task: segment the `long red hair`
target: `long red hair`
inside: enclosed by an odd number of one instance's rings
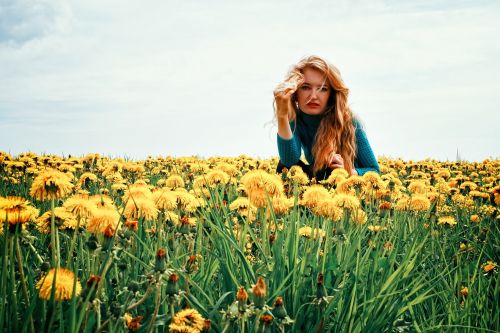
[[[288,77],[295,75],[302,75],[305,68],[311,68],[322,72],[332,92],[330,95],[327,106],[315,137],[315,142],[312,148],[312,153],[314,157],[313,173],[315,174],[320,170],[328,166],[329,160],[332,153],[335,152],[341,155],[344,161],[344,167],[350,175],[354,167],[354,160],[356,152],[355,128],[353,122],[353,115],[351,110],[348,105],[348,96],[349,90],[344,83],[337,68],[318,56],[310,56],[303,59],[290,70]],[[289,120],[295,120],[299,110],[297,102],[296,92],[292,97],[293,112],[289,115]]]

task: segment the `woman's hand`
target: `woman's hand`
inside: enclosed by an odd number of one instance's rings
[[[333,169],[340,168],[344,168],[344,161],[341,155],[334,152],[331,155],[330,159],[329,164],[328,166]]]
[[[291,97],[295,92],[303,81],[303,77],[301,74],[293,73],[289,78],[277,85],[274,91],[274,95],[276,102],[276,106],[277,108],[276,113],[277,118],[288,118],[288,114],[292,107],[291,102]]]
[[[328,166],[332,169],[340,168],[344,168],[345,167],[343,158],[342,157],[340,154],[335,154],[337,153],[333,152],[330,158],[330,161]],[[351,172],[351,175],[358,175],[358,174],[357,170],[353,168]]]

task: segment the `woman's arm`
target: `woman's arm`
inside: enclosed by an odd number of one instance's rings
[[[289,168],[290,166],[295,164],[299,161],[301,152],[301,144],[299,138],[292,133],[289,117],[293,112],[291,97],[303,80],[303,76],[296,74],[288,78],[279,84],[274,91],[274,95],[276,104],[276,116],[278,124],[277,143],[281,162]]]
[[[291,126],[294,126],[294,122],[289,123],[287,119],[285,124],[281,124],[285,128],[280,131],[280,120],[278,118],[278,126],[277,143],[279,155],[281,162],[288,168],[298,163],[301,153],[301,144],[300,140],[298,136],[293,134],[291,130]]]
[[[380,174],[380,168],[376,159],[365,132],[360,124],[356,124],[356,133],[357,151],[357,155],[355,160],[356,170],[359,175],[362,175],[369,171],[374,171]]]

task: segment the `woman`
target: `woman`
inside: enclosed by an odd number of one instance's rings
[[[310,178],[324,179],[328,177],[333,169],[343,168],[351,175],[362,175],[368,171],[380,172],[379,166],[363,129],[358,120],[354,118],[351,110],[348,105],[348,89],[344,84],[337,68],[329,64],[321,58],[316,56],[311,56],[302,60],[292,68],[284,82],[280,83],[274,91],[275,103],[275,110],[278,126],[277,140],[280,159],[276,172],[281,172],[285,166],[289,168],[294,165],[300,165]],[[300,161],[301,149],[304,153],[309,166]]]

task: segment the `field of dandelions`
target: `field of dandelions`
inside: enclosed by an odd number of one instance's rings
[[[140,161],[107,158],[96,154],[79,157],[44,156],[28,153],[15,156],[0,152],[0,332],[391,332],[496,332],[500,331],[499,248],[500,160],[486,160],[480,163],[427,161],[418,162],[380,159],[381,175],[370,171],[362,176],[348,176],[344,170],[336,169],[326,181],[311,181],[297,166],[276,175],[277,159],[259,160],[244,156],[236,158],[150,158]]]

